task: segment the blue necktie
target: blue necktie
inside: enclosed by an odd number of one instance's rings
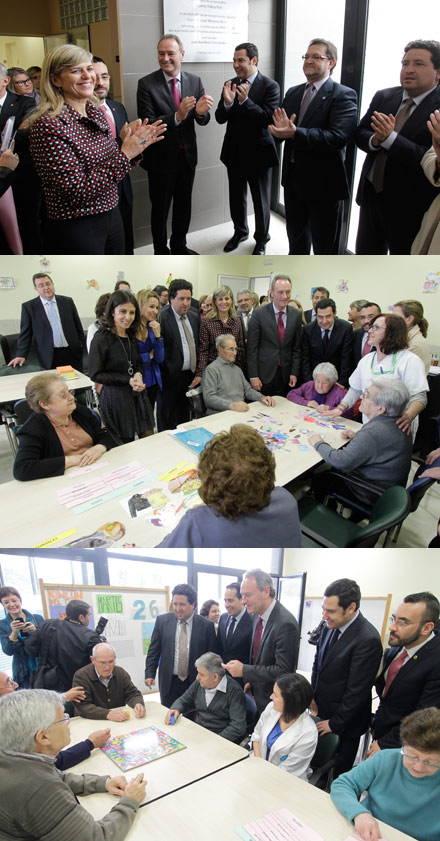
[[[53,335],[54,347],[61,347],[63,343],[60,320],[56,309],[55,308],[55,301],[52,300],[47,303],[48,309],[47,309],[49,321],[52,329]]]

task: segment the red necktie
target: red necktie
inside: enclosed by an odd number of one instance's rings
[[[116,138],[116,128],[114,120],[111,117],[106,108],[104,104],[103,103],[100,107],[103,113],[106,118],[110,128],[111,135],[115,140]]]
[[[362,349],[362,353],[361,356],[362,358],[367,355],[371,351],[371,347],[368,342],[368,338],[364,345]]]
[[[172,90],[172,96],[177,110],[179,109],[180,103],[180,97],[179,92],[177,86],[177,78],[173,77],[171,80]]]
[[[407,656],[407,652],[405,648],[397,658],[393,660],[388,669],[386,681],[383,696],[387,693],[393,681],[403,665]]]
[[[283,321],[283,313],[279,310],[278,317],[278,332],[280,341],[280,345],[282,345],[285,333],[285,329]],[[279,361],[278,366],[281,367],[281,359],[279,359]]]
[[[260,615],[257,623],[255,632],[252,644],[252,664],[255,664],[257,659],[261,641],[263,628],[263,621]]]

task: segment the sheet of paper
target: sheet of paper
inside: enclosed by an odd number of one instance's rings
[[[68,530],[50,538],[36,545],[32,548],[42,548],[50,546],[73,535],[77,533],[77,528],[72,529]]]
[[[322,837],[295,815],[288,808],[284,808],[267,814],[235,829],[235,832],[245,841],[325,841]]]

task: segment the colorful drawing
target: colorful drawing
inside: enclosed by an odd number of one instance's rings
[[[3,276],[1,277],[0,278],[0,289],[10,289],[15,288],[16,285],[15,280],[13,277],[7,277]]]
[[[85,548],[94,548],[110,546],[117,540],[118,540],[125,535],[125,528],[123,524],[118,521],[107,523],[97,529],[94,533],[75,540],[65,545],[68,547]]]
[[[438,290],[440,282],[440,271],[435,272],[430,272],[426,277],[423,287],[423,293],[436,293]]]
[[[144,729],[131,732],[111,739],[102,747],[102,751],[124,772],[156,760],[186,748],[186,746],[152,725]]]
[[[142,634],[143,654],[146,656],[148,652],[155,623],[151,621],[143,621],[142,624]]]
[[[99,288],[98,280],[92,279],[86,281],[88,289],[89,288],[94,288],[98,290]]]
[[[349,291],[349,289],[348,282],[342,279],[338,282],[337,287],[338,291],[345,293]]]

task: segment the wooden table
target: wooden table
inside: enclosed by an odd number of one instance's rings
[[[18,373],[21,369],[16,367],[17,374],[0,377],[0,404],[14,402],[25,397],[25,388],[30,379],[40,374],[48,373],[57,374],[56,369],[45,371],[25,373]],[[75,390],[83,388],[91,389],[93,384],[91,380],[85,375],[80,372],[76,371],[77,378],[65,381],[69,390]]]
[[[326,841],[343,841],[355,831],[353,825],[339,813],[328,794],[263,760],[251,757],[247,760],[226,768],[215,773],[140,809],[134,824],[126,837],[127,841],[170,841],[180,837],[184,841],[207,841],[239,841],[234,828],[271,812],[286,807],[300,818]],[[82,805],[92,812],[95,818],[101,818],[114,804],[116,798],[106,794],[81,798]],[[390,841],[411,841],[409,836],[379,821],[385,840]],[[101,797],[100,810],[92,803]],[[152,765],[151,772],[146,775],[150,780],[154,770]]]
[[[58,502],[57,493],[81,482],[136,461],[141,462],[146,474],[154,474],[154,478],[144,482],[135,490],[140,493],[146,487],[159,489],[176,508],[185,499],[182,493],[171,494],[167,482],[159,478],[171,469],[184,462],[188,466],[197,464],[197,456],[167,432],[162,433],[115,448],[104,455],[91,475],[72,478],[76,468],[71,468],[62,476],[28,482],[13,481],[1,485],[2,513],[1,546],[8,547],[65,546],[72,541],[96,533],[104,524],[121,522],[123,529],[116,528],[117,546],[121,548],[125,544],[146,547],[156,546],[173,529],[184,512],[184,508],[169,521],[157,526],[145,517],[147,512],[139,512],[133,520],[121,501],[136,491],[130,491],[78,514]],[[191,422],[185,428],[203,426],[214,433],[229,428],[234,423],[253,420],[252,426],[257,429],[262,426],[276,430],[288,432],[290,438],[300,434],[301,445],[289,443],[275,452],[277,485],[285,485],[321,462],[319,455],[312,447],[301,451],[300,446],[307,445],[307,434],[324,431],[327,439],[336,448],[346,443],[341,435],[341,430],[325,429],[303,419],[306,409],[283,398],[276,398],[277,407],[269,408],[257,403],[250,404],[248,413],[224,412]],[[346,428],[358,429],[360,425],[350,420],[341,420]],[[110,538],[107,545],[115,545]]]
[[[148,780],[147,795],[147,803],[167,795],[200,779],[235,763],[241,763],[249,757],[247,750],[209,731],[186,718],[180,717],[175,725],[164,725],[167,708],[155,701],[146,701],[147,716],[137,720],[132,710],[130,719],[122,723],[88,719],[76,717],[70,721],[71,744],[84,740],[92,731],[110,726],[112,737],[154,725],[185,745],[185,749],[130,771],[125,774],[130,779],[142,771]],[[121,773],[117,765],[112,762],[102,750],[96,749],[90,758],[72,768],[72,773],[91,773],[116,776]],[[97,818],[102,817],[109,809],[109,794],[100,793],[91,797],[81,798],[83,805]]]

